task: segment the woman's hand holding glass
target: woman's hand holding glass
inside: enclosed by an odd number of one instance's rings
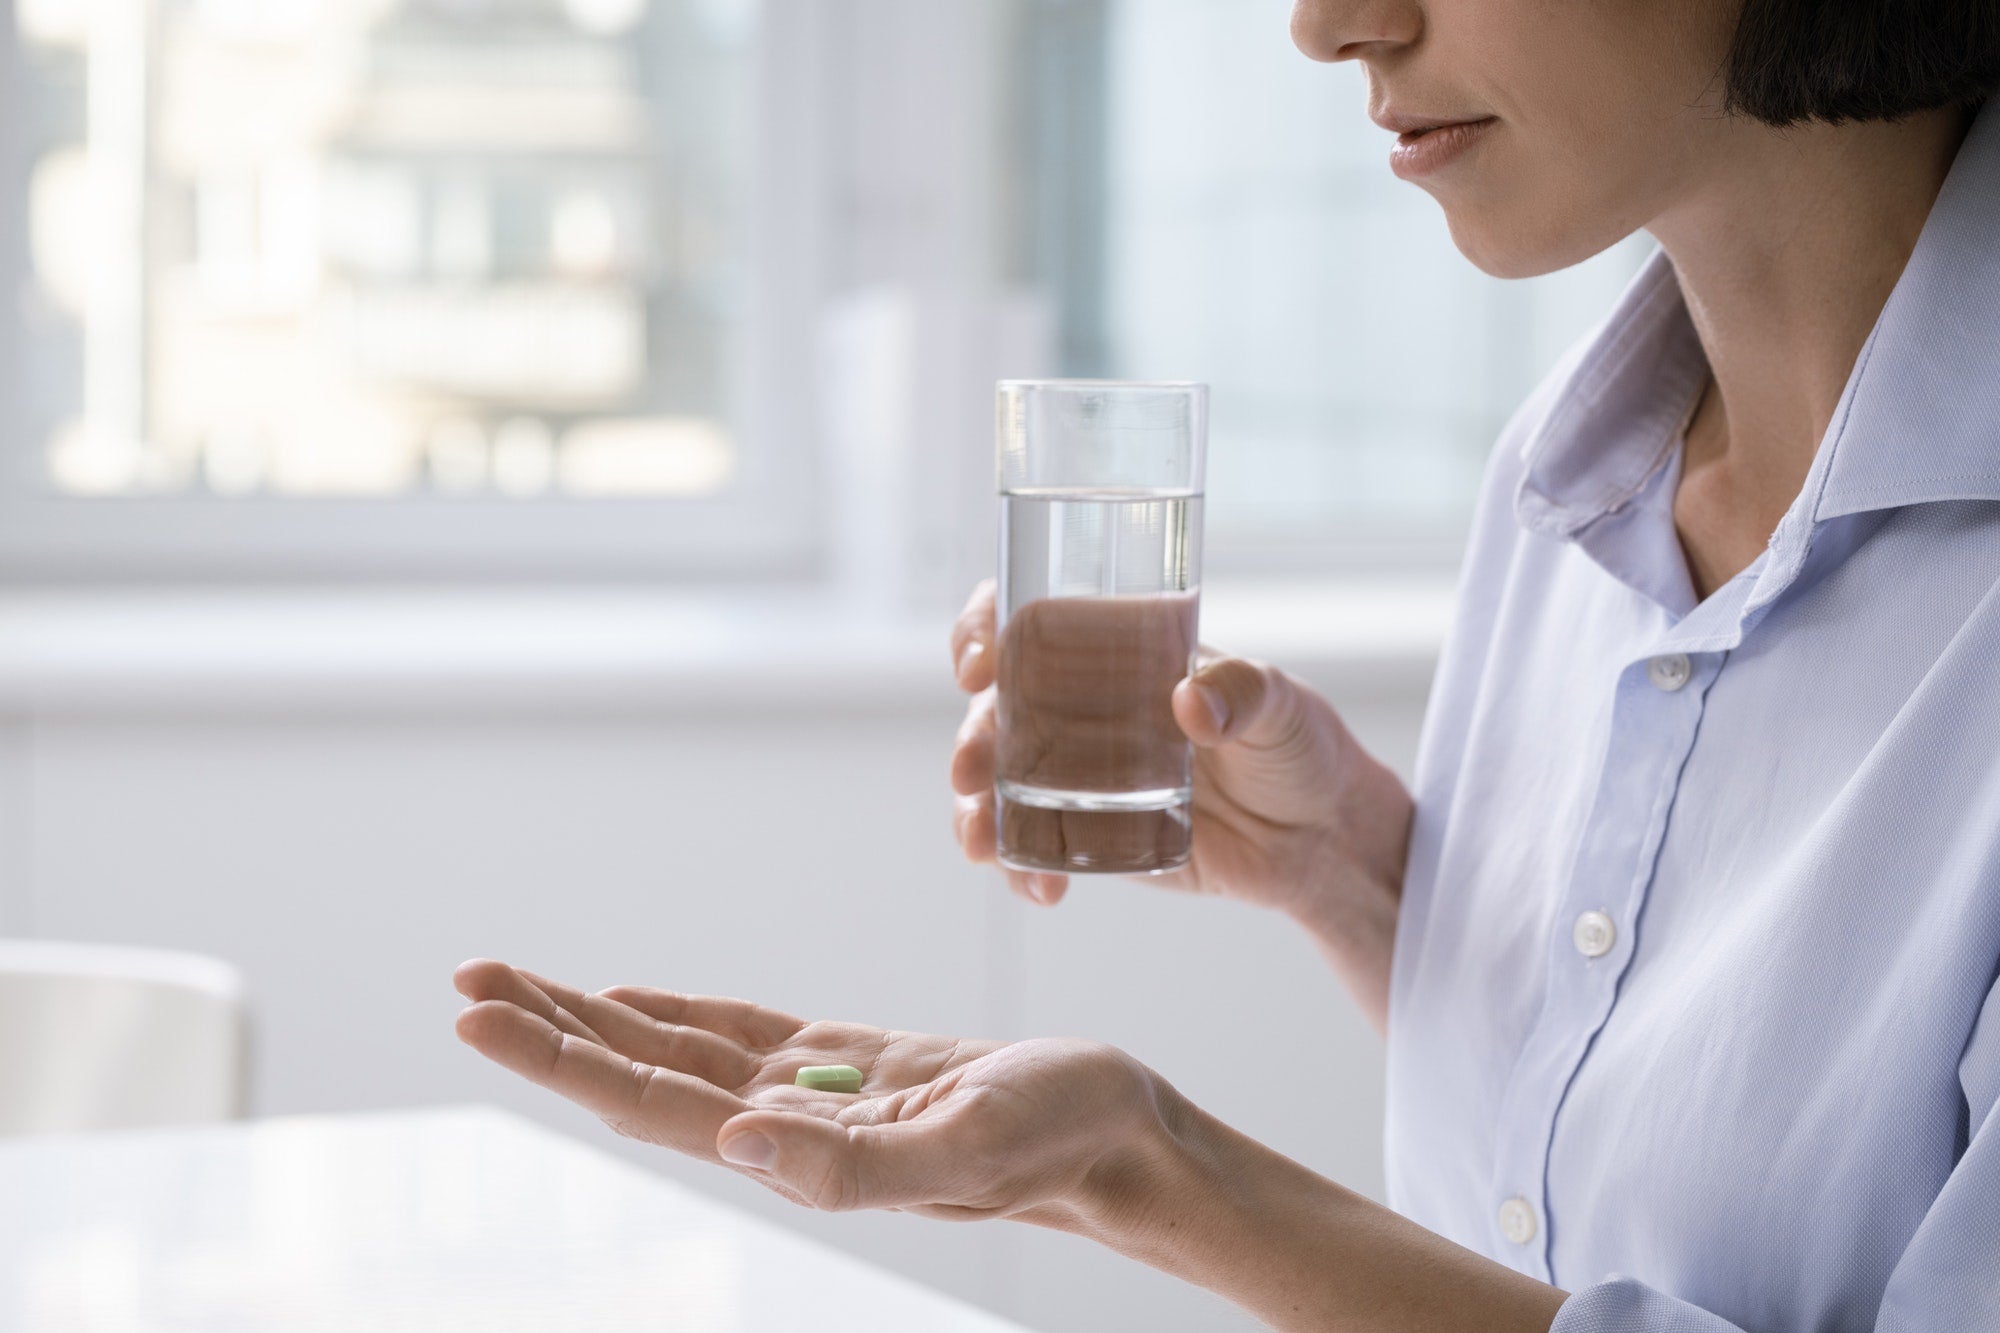
[[[1177,687],[1172,698],[1173,720],[1195,746],[1192,856],[1188,866],[1146,878],[1167,887],[1225,896],[1284,911],[1307,926],[1379,1026],[1386,1007],[1388,967],[1412,807],[1401,781],[1359,746],[1328,701],[1280,669],[1202,649],[1197,670]],[[973,695],[952,756],[949,779],[956,796],[954,831],[968,858],[982,862],[995,859],[996,656],[995,587],[989,580],[977,588],[952,630],[951,647],[958,685]],[[1024,897],[1051,906],[1067,892],[1065,876],[1006,869],[1009,885]]]

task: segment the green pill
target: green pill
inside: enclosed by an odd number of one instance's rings
[[[843,1093],[858,1093],[862,1088],[863,1076],[859,1069],[846,1065],[829,1065],[802,1067],[795,1076],[795,1085],[818,1090]]]

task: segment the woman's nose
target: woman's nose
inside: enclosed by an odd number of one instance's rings
[[[1299,50],[1313,60],[1327,62],[1355,59],[1369,54],[1371,48],[1403,45],[1414,41],[1424,26],[1419,0],[1294,0],[1290,26],[1292,39]]]

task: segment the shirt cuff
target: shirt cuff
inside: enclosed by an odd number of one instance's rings
[[[1738,1326],[1688,1303],[1670,1297],[1630,1278],[1616,1278],[1572,1294],[1561,1307],[1549,1333],[1743,1333]]]

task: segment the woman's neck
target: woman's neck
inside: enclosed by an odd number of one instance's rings
[[[1714,378],[1690,428],[1674,512],[1697,595],[1705,596],[1756,558],[1801,487],[1860,350],[1903,269],[1969,123],[1969,114],[1954,110],[1925,113],[1895,124],[1812,125],[1781,131],[1745,124],[1727,172],[1649,227],[1672,261]]]

